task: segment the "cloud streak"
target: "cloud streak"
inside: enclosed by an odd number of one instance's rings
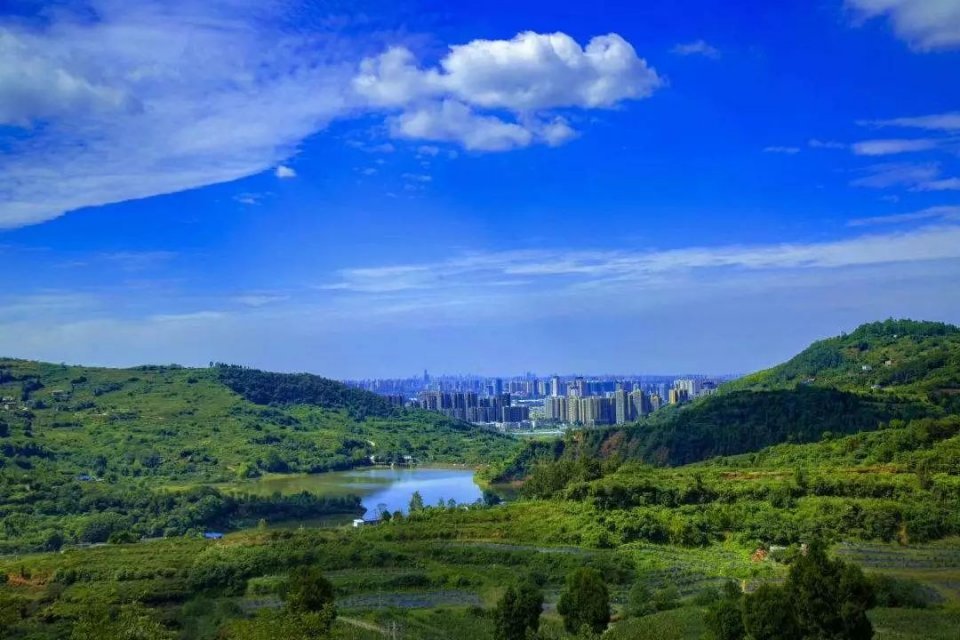
[[[321,287],[328,290],[364,294],[383,294],[426,289],[476,288],[492,283],[500,287],[513,281],[555,283],[567,286],[578,283],[617,282],[632,286],[668,282],[672,276],[710,270],[762,271],[766,270],[821,269],[960,258],[960,226],[939,225],[906,232],[863,235],[849,239],[820,243],[799,244],[789,243],[749,246],[702,247],[657,251],[517,251],[469,254],[439,262],[346,269],[339,272],[340,278]],[[950,211],[940,209],[936,216],[946,217]],[[936,217],[930,212],[912,219]]]
[[[57,12],[55,20],[44,24],[0,21],[0,101],[0,123],[15,127],[0,158],[0,227],[16,227],[49,220],[69,210],[158,195],[233,180],[269,169],[292,154],[303,137],[321,128],[345,109],[344,88],[351,68],[337,52],[330,35],[314,34],[308,48],[302,34],[275,17],[278,1],[197,3],[184,0],[136,3],[92,0],[90,13]]]
[[[720,53],[718,49],[712,46],[705,41],[701,39],[687,43],[681,43],[674,46],[671,50],[672,53],[683,56],[695,56],[697,55],[713,59],[720,58]]]

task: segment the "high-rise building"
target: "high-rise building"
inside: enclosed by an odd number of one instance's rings
[[[529,408],[525,406],[506,406],[501,408],[501,422],[521,422],[529,419]]]
[[[585,380],[581,377],[577,377],[574,381],[573,385],[577,392],[578,397],[583,397],[588,395],[587,390],[587,386]]]
[[[557,376],[553,376],[550,381],[550,396],[558,397],[562,395],[561,391],[561,387],[560,378]]]
[[[663,405],[663,401],[661,395],[655,393],[650,396],[649,404],[651,411],[656,411],[660,409]]]
[[[635,420],[646,415],[650,412],[649,400],[642,390],[638,388],[630,392],[628,401],[630,406],[631,420]]]
[[[699,379],[679,379],[674,382],[674,388],[686,392],[688,399],[692,399],[699,396],[702,388],[702,381]]]
[[[493,380],[493,395],[496,396],[503,394],[503,381],[500,377]]]
[[[629,401],[627,393],[623,390],[622,385],[617,385],[620,387],[614,392],[615,414],[615,422],[619,425],[625,424],[632,420],[632,406]]]
[[[566,418],[566,422],[573,424],[577,424],[582,422],[580,398],[575,395],[575,390],[571,389],[572,395],[567,396]]]

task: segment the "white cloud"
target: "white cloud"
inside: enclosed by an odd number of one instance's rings
[[[369,110],[388,113],[388,130],[397,138],[451,142],[474,150],[499,151],[540,143],[558,145],[576,136],[569,123],[551,109],[613,108],[624,100],[648,97],[663,82],[625,40],[614,34],[596,37],[583,48],[566,34],[523,33],[510,40],[479,40],[452,47],[436,68],[418,69],[411,51],[398,46],[357,66],[366,46],[338,32],[315,30],[326,23],[300,19],[311,5],[283,0],[224,0],[202,3],[191,0],[88,0],[84,10],[50,12],[50,20],[33,22],[0,17],[0,229],[39,223],[72,210],[181,191],[245,177],[274,168],[279,178],[290,175],[282,164],[304,139],[337,118],[361,116]],[[393,144],[356,142],[358,148],[373,153],[392,153]]]
[[[847,4],[862,18],[869,19],[880,16],[888,17],[897,36],[909,43],[911,47],[921,51],[946,50],[960,47],[960,4],[955,0],[847,0]]]
[[[297,172],[293,168],[283,165],[278,165],[275,170],[274,174],[276,178],[283,179],[288,179],[293,178],[297,176]]]
[[[800,152],[800,148],[791,146],[768,146],[763,149],[764,152],[771,153],[776,153],[792,155]]]
[[[365,59],[353,81],[353,89],[367,105],[399,113],[388,118],[389,130],[394,137],[459,143],[472,150],[499,151],[527,146],[534,143],[559,144],[576,135],[565,119],[538,115],[551,110],[565,108],[611,108],[628,99],[648,98],[663,82],[656,72],[637,56],[632,46],[617,34],[594,37],[584,48],[564,33],[540,34],[526,31],[509,40],[478,40],[452,47],[435,68],[420,68],[411,50],[395,46],[378,56]]]
[[[947,205],[945,206],[937,206],[914,212],[882,216],[878,216],[855,219],[849,222],[848,226],[859,226],[906,223],[934,219],[944,221],[953,221],[960,220],[960,206]]]
[[[879,139],[856,142],[850,146],[856,155],[873,156],[888,155],[929,150],[937,147],[939,141],[932,139]]]
[[[440,153],[439,147],[431,145],[423,145],[417,148],[417,152],[419,155],[435,157]]]
[[[264,171],[290,155],[304,137],[316,131],[347,108],[345,92],[352,68],[324,34],[313,34],[310,41],[278,20],[275,2],[255,3],[242,0],[202,3],[180,0],[145,2],[90,0],[89,12],[58,11],[45,24],[0,19],[0,122],[19,128],[0,140],[0,227],[14,227],[48,220],[70,210],[173,192],[228,181]]]
[[[708,269],[743,270],[820,269],[960,258],[960,226],[938,225],[907,232],[867,235],[827,242],[701,247],[656,251],[515,251],[468,254],[437,262],[347,269],[340,271],[340,280],[324,285],[324,289],[373,294],[382,294],[413,290],[462,288],[473,290],[483,286],[501,287],[512,282],[524,285],[550,279],[558,286],[578,283],[586,287],[602,282],[614,282],[634,286],[660,286],[682,273]],[[937,217],[946,218],[949,211],[940,209],[936,216],[927,213],[916,218]]]
[[[808,141],[808,146],[812,148],[831,149],[845,149],[849,145],[837,141],[827,140],[812,139]]]
[[[244,306],[258,308],[288,300],[290,296],[268,293],[250,293],[234,296],[233,301]]]
[[[391,135],[398,138],[460,143],[468,150],[491,151],[502,151],[527,146],[534,140],[534,133],[519,124],[507,122],[494,116],[479,115],[462,103],[452,100],[446,100],[405,111],[389,119],[388,124]]]
[[[715,59],[720,57],[720,51],[701,39],[688,43],[683,43],[675,45],[671,51],[676,54],[685,56],[694,55],[699,55]]]
[[[933,163],[916,164],[910,163],[885,163],[868,166],[861,170],[866,174],[851,181],[851,186],[874,188],[887,188],[900,186],[911,187],[937,179],[940,174],[939,164]]]
[[[407,180],[415,182],[426,183],[432,181],[432,176],[428,175],[420,174],[405,173],[402,177]]]
[[[863,120],[857,121],[857,125],[876,127],[888,127],[917,128],[938,131],[960,131],[960,111],[937,114],[932,114],[923,116],[905,117],[875,120]]]
[[[922,182],[915,186],[915,190],[920,191],[937,191],[960,190],[960,178],[950,178],[933,180]]]
[[[233,200],[241,204],[252,206],[258,205],[263,201],[263,194],[245,192],[233,196]]]

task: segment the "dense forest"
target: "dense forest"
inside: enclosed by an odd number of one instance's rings
[[[231,365],[217,364],[215,367],[220,381],[232,390],[251,402],[264,405],[312,405],[333,410],[344,410],[357,421],[370,416],[387,417],[394,413],[394,409],[384,397],[370,392],[350,387],[339,382],[311,374],[288,374],[268,372]]]

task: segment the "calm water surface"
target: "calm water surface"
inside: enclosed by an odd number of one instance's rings
[[[323,495],[358,495],[367,510],[363,518],[370,520],[376,519],[380,505],[392,512],[397,511],[408,512],[410,500],[415,491],[419,491],[426,505],[435,506],[441,498],[445,503],[451,499],[460,504],[471,504],[482,497],[482,490],[473,480],[474,470],[463,468],[387,468],[383,467],[308,475],[270,476],[258,479],[242,489],[269,495],[276,491],[286,494],[307,491]]]

